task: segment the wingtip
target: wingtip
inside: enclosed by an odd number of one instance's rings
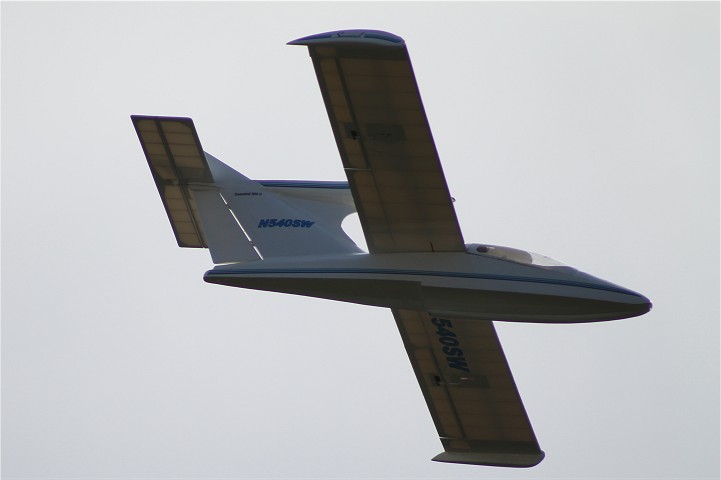
[[[131,120],[135,123],[144,120],[170,121],[189,122],[193,123],[193,119],[191,117],[183,116],[168,116],[146,115],[142,115],[134,114],[130,116]]]
[[[529,468],[538,465],[545,457],[545,453],[541,450],[531,453],[507,453],[485,452],[467,452],[449,451],[443,452],[432,459],[437,462],[501,467],[524,468]]]
[[[400,37],[396,35],[385,31],[366,29],[353,29],[351,30],[343,30],[320,33],[300,38],[286,43],[289,45],[303,45],[307,46],[326,45],[334,45],[336,46],[352,44],[366,46],[397,47],[401,47],[405,45],[405,41]]]

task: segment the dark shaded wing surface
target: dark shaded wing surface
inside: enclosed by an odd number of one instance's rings
[[[369,249],[371,253],[453,251],[464,251],[464,243],[440,162],[425,113],[405,43],[401,38],[385,32],[352,30],[315,35],[296,40],[289,44],[308,46],[322,94]]]
[[[422,311],[392,309],[406,349],[445,450],[432,460],[444,462],[517,467],[530,467],[539,463],[544,457],[535,436],[493,325],[491,321],[436,318]]]
[[[181,117],[161,117],[136,115],[131,117],[178,243],[182,247],[207,248],[208,246],[199,217],[198,207],[190,190],[190,185],[213,185],[213,179],[194,125],[192,119]]]

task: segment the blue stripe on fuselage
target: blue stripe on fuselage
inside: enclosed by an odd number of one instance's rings
[[[350,188],[347,181],[307,181],[285,180],[258,180],[257,182],[265,187],[278,188],[307,188],[330,189],[348,189]]]

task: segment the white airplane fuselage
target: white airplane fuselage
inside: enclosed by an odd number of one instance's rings
[[[428,311],[433,315],[446,318],[460,317],[490,320],[553,323],[574,323],[604,321],[638,316],[650,311],[651,302],[640,294],[566,266],[539,266],[486,255],[470,253],[473,249],[469,247],[469,252],[454,252],[332,255],[288,258],[278,257],[255,262],[219,265],[204,274],[205,282],[238,287],[308,296],[375,306]]]

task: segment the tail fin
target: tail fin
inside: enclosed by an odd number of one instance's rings
[[[133,116],[133,121],[179,246],[209,248],[214,263],[225,263],[251,261],[269,257],[362,252],[341,228],[342,220],[355,209],[347,184],[343,182],[252,181],[203,151],[192,120],[188,118]]]

